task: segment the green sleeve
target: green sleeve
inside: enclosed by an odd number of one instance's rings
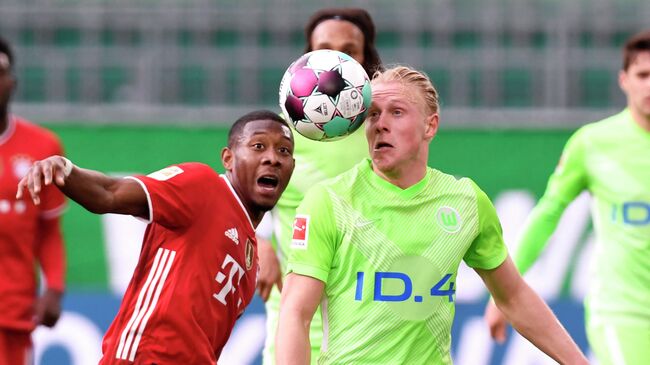
[[[324,187],[317,185],[308,191],[296,212],[296,221],[306,222],[306,232],[304,240],[297,241],[295,230],[290,247],[287,273],[295,273],[311,277],[326,282],[331,268],[337,243],[338,232],[328,191]],[[297,225],[294,222],[294,231]]]
[[[514,255],[514,261],[519,270],[523,274],[530,268],[538,257],[556,228],[564,210],[587,186],[587,174],[585,166],[584,137],[583,128],[570,138],[565,147],[557,167],[549,179],[545,193],[529,216],[523,229],[518,248]]]
[[[502,228],[495,209],[493,205],[487,196],[474,182],[470,180],[476,193],[478,218],[478,232],[469,249],[463,258],[467,265],[473,268],[484,269],[488,270],[496,268],[504,262],[508,254],[506,246],[503,239]]]

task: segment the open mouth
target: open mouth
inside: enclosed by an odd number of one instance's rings
[[[276,176],[270,175],[263,175],[257,179],[257,184],[260,186],[264,188],[273,189],[277,187],[279,182],[278,178]]]
[[[386,148],[390,148],[394,147],[390,144],[386,142],[378,142],[374,145],[374,149],[376,150],[380,150]]]

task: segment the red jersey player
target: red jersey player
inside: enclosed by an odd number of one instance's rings
[[[59,317],[61,309],[60,302],[64,287],[64,250],[59,218],[65,203],[63,194],[54,187],[49,187],[42,192],[42,204],[36,206],[29,200],[15,200],[15,187],[33,162],[54,154],[62,154],[61,144],[53,133],[8,113],[8,105],[16,83],[13,74],[13,55],[7,42],[0,38],[0,365],[25,364],[31,356],[31,344],[30,333],[38,323],[53,327]],[[37,301],[37,280],[34,268],[38,261],[46,277],[46,291]]]
[[[275,205],[288,182],[294,167],[292,133],[282,118],[270,111],[257,111],[245,115],[234,123],[229,133],[228,146],[222,150],[222,162],[227,172],[220,176],[209,167],[198,163],[186,163],[171,166],[146,176],[138,176],[119,179],[76,167],[69,161],[57,155],[36,163],[18,185],[18,198],[27,188],[35,203],[39,203],[41,190],[53,182],[68,196],[92,212],[129,214],[149,221],[139,260],[116,317],[104,338],[102,364],[215,364],[235,322],[254,295],[258,268],[255,229],[265,212]]]

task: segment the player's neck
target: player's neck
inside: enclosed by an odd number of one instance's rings
[[[639,112],[635,109],[631,107],[629,107],[632,117],[633,121],[643,129],[647,132],[650,132],[650,115],[643,115],[645,114]]]
[[[7,110],[6,106],[4,109],[0,109],[0,134],[4,133],[7,128],[9,119],[9,115],[7,111]]]
[[[404,190],[416,184],[422,180],[426,174],[426,165],[421,169],[409,169],[406,171],[381,171],[377,168],[373,167],[374,172],[380,177],[385,180],[394,185]]]
[[[236,183],[233,183],[233,178],[231,177],[229,172],[226,172],[226,178],[228,182],[234,191],[242,206],[249,218],[254,228],[258,226],[262,219],[265,213],[262,209],[251,207],[251,203],[244,198],[245,195],[243,194]]]

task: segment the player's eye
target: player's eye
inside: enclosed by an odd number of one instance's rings
[[[403,111],[400,109],[394,109],[393,111],[393,115],[399,116],[403,114]]]
[[[280,150],[279,148],[280,153],[285,154],[291,154],[291,150],[289,148],[285,147],[280,147]]]
[[[263,144],[258,142],[259,143],[253,143],[252,145],[253,149],[260,150],[264,149],[264,145]]]
[[[347,48],[342,51],[342,52],[347,54],[348,55],[352,56],[356,54],[357,53],[355,49],[351,48]]]
[[[378,118],[379,114],[379,112],[375,110],[371,110],[368,114],[367,119],[370,119],[372,121]]]

